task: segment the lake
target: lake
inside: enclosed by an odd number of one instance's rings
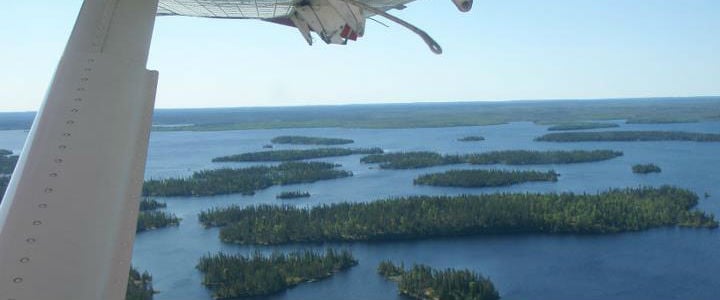
[[[614,187],[629,187],[670,184],[689,189],[700,195],[700,209],[720,216],[720,143],[670,142],[555,143],[535,142],[532,139],[545,133],[547,127],[521,122],[495,126],[408,129],[341,129],[333,128],[199,132],[152,132],[145,178],[161,178],[188,175],[197,170],[222,167],[242,167],[259,163],[211,163],[213,157],[252,151],[263,151],[262,146],[278,135],[306,135],[355,139],[354,147],[380,147],[387,151],[427,150],[448,153],[465,153],[498,150],[581,150],[606,149],[623,151],[625,156],[601,162],[566,165],[515,166],[445,166],[414,170],[380,170],[376,166],[360,164],[360,155],[316,160],[338,163],[354,173],[354,177],[282,187],[275,186],[250,196],[235,195],[185,198],[157,198],[168,203],[167,209],[183,219],[179,227],[139,233],[136,240],[133,262],[139,270],[147,270],[153,275],[155,288],[160,292],[154,299],[211,299],[209,291],[201,285],[202,275],[194,267],[201,255],[217,252],[240,253],[283,251],[305,248],[345,247],[351,249],[360,262],[358,266],[319,282],[305,284],[265,299],[401,299],[394,284],[378,276],[375,269],[381,260],[388,259],[408,265],[423,263],[439,268],[470,268],[490,277],[505,300],[533,299],[575,300],[580,299],[717,299],[720,294],[720,230],[664,228],[641,232],[605,235],[522,235],[449,238],[413,241],[312,244],[297,244],[282,246],[241,246],[220,243],[217,229],[204,229],[197,220],[197,214],[205,209],[230,205],[283,204],[306,206],[345,201],[359,202],[408,195],[472,194],[498,192],[595,192]],[[509,187],[480,189],[413,186],[412,181],[417,175],[457,168],[489,168],[555,170],[561,175],[558,182],[528,183]],[[720,121],[682,124],[624,124],[614,130],[678,130],[720,134]],[[0,147],[20,152],[27,133],[23,131],[0,131]],[[663,169],[661,174],[640,175],[631,173],[631,166],[637,163],[655,163]],[[287,201],[274,199],[277,193],[289,190],[308,190],[313,197]],[[481,142],[457,142],[458,137],[480,135],[487,139]],[[276,145],[275,149],[313,148],[309,146]],[[707,191],[711,198],[702,197]]]

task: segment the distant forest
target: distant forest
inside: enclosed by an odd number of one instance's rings
[[[341,203],[305,208],[265,205],[245,207],[233,206],[225,208],[214,208],[200,213],[199,220],[206,226],[224,226],[220,231],[220,240],[231,243],[272,245],[298,242],[365,241],[415,239],[450,236],[527,233],[577,233],[596,234],[643,230],[664,226],[679,226],[716,228],[718,224],[714,217],[699,211],[691,210],[698,202],[698,196],[690,191],[669,186],[616,189],[596,194],[553,193],[543,194],[521,193],[504,193],[452,196],[418,196],[381,200],[365,203]]]
[[[304,128],[326,128],[330,127],[351,128],[406,128],[472,126],[498,124],[520,121],[527,121],[547,124],[583,121],[640,119],[647,120],[661,120],[665,123],[669,120],[698,121],[720,119],[720,97],[693,97],[689,98],[646,98],[591,100],[517,101],[394,104],[330,106],[236,108],[214,109],[157,109],[153,116],[153,125],[169,125],[188,124],[179,126],[156,127],[155,130],[188,130],[201,131],[257,129]],[[31,112],[0,114],[0,129],[29,129],[35,114]]]
[[[284,144],[307,145],[341,145],[354,143],[354,140],[350,139],[336,138],[314,137],[304,136],[279,136],[272,139],[271,138],[271,142],[277,144]]]
[[[564,123],[553,125],[548,128],[549,131],[559,131],[582,130],[593,129],[608,128],[615,128],[620,126],[615,123],[610,123],[588,122],[573,122],[571,123]]]
[[[512,185],[527,182],[538,182],[542,181],[549,182],[557,182],[559,174],[554,171],[541,172],[537,171],[504,170],[495,169],[491,170],[451,170],[440,173],[434,173],[422,175],[413,180],[414,185],[428,185],[435,186],[479,188],[484,187],[495,187]]]
[[[212,159],[213,162],[257,162],[280,161],[291,161],[318,158],[345,156],[357,154],[379,154],[383,153],[383,150],[379,148],[358,148],[354,149],[342,148],[319,148],[317,149],[300,149],[278,150],[245,153],[234,155],[219,157]]]

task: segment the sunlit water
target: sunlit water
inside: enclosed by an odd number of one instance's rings
[[[319,160],[339,163],[356,175],[350,178],[266,189],[253,196],[230,195],[213,197],[167,198],[168,210],[184,219],[179,227],[142,233],[137,236],[133,261],[136,266],[153,274],[158,299],[210,299],[210,294],[201,284],[201,274],[193,267],[202,255],[220,251],[239,253],[307,248],[322,249],[328,246],[350,248],[360,261],[360,265],[326,280],[302,285],[266,299],[401,299],[394,285],[376,274],[375,269],[380,260],[389,259],[407,264],[422,263],[441,268],[470,268],[491,277],[504,299],[697,299],[718,299],[720,292],[720,230],[662,228],[643,232],[593,236],[569,235],[524,235],[469,237],[375,243],[311,244],[270,247],[239,246],[220,243],[217,229],[204,229],[197,220],[198,212],[216,206],[261,204],[288,204],[306,206],[345,201],[371,201],[376,199],[417,194],[455,194],[503,191],[562,192],[594,192],[613,187],[671,184],[690,189],[701,196],[699,209],[720,215],[720,143],[669,142],[563,143],[534,142],[533,138],[545,133],[545,127],[527,123],[513,123],[500,126],[382,130],[346,129],[304,129],[209,132],[156,132],[152,134],[146,178],[157,178],[188,175],[197,170],[225,166],[242,167],[243,163],[211,163],[213,157],[250,151],[259,151],[274,136],[288,134],[351,138],[357,142],[351,147],[381,147],[387,151],[427,150],[448,153],[460,153],[515,149],[539,150],[552,149],[603,149],[622,150],[626,155],[608,161],[569,165],[548,165],[519,167],[457,165],[415,170],[381,170],[360,163],[360,155]],[[420,174],[456,168],[495,168],[555,170],[562,175],[557,183],[528,183],[505,188],[469,189],[412,186],[412,179]],[[679,130],[720,133],[720,122],[655,125],[624,125],[618,129],[663,130]],[[0,131],[0,148],[21,149],[26,133],[22,131]],[[637,175],[630,171],[632,163],[657,163],[663,170],[661,174]],[[285,190],[308,190],[312,198],[286,201],[276,200],[274,195]],[[467,135],[483,135],[486,142],[457,142],[457,138]],[[309,147],[276,146],[276,149]],[[703,199],[705,191],[713,196]]]

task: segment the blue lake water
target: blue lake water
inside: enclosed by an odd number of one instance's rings
[[[211,163],[213,157],[250,151],[259,151],[274,136],[288,134],[351,138],[357,142],[351,147],[380,147],[387,151],[427,150],[448,153],[462,153],[514,149],[537,150],[609,149],[624,151],[624,156],[607,161],[583,164],[527,166],[522,167],[457,165],[414,170],[381,170],[360,163],[359,155],[318,160],[338,163],[356,175],[349,178],[265,189],[252,196],[231,195],[212,197],[178,198],[160,198],[168,204],[167,210],[183,218],[181,226],[137,234],[133,262],[139,269],[147,270],[153,275],[155,288],[161,292],[154,299],[211,299],[210,294],[201,284],[201,274],[193,267],[202,255],[219,251],[239,253],[282,251],[304,248],[323,249],[328,246],[349,248],[360,261],[360,265],[326,280],[302,285],[266,299],[401,299],[394,285],[376,274],[375,269],[380,260],[389,259],[407,264],[422,263],[441,268],[469,268],[490,276],[504,299],[573,299],[717,299],[720,294],[720,230],[664,228],[641,232],[594,236],[582,235],[534,235],[488,236],[374,243],[307,244],[271,247],[238,246],[220,243],[217,229],[204,229],[197,221],[198,212],[216,206],[283,203],[304,206],[347,201],[370,201],[381,198],[421,194],[469,194],[502,191],[525,192],[595,192],[614,187],[670,184],[690,189],[702,196],[698,208],[720,216],[720,143],[669,142],[565,143],[533,142],[534,138],[547,132],[546,127],[528,123],[512,123],[498,126],[380,130],[356,129],[302,129],[207,132],[153,132],[151,138],[146,178],[160,178],[188,175],[197,170],[227,166],[238,167],[250,165],[245,163]],[[562,175],[557,183],[529,183],[503,188],[472,189],[413,186],[412,181],[416,175],[456,168],[493,168],[555,170]],[[623,125],[616,130],[677,130],[720,133],[720,121],[687,124]],[[20,151],[26,135],[25,131],[0,131],[0,147]],[[283,202],[275,199],[275,194],[287,190],[306,190],[313,194],[311,198]],[[663,170],[661,174],[637,175],[629,170],[633,163],[657,163]],[[487,140],[480,142],[459,142],[455,140],[466,135],[483,135]],[[311,148],[286,145],[275,149]],[[707,191],[711,198],[702,198]]]

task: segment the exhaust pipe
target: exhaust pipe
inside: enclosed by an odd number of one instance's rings
[[[461,12],[467,12],[471,10],[473,2],[473,0],[452,0],[453,2]]]

